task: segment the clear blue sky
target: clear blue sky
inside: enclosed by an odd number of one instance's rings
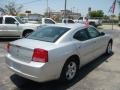
[[[91,7],[93,11],[94,10],[102,10],[106,13],[104,14],[108,14],[108,11],[114,0],[67,0],[67,9],[68,9],[72,10],[71,9],[77,12],[77,11],[81,13],[82,15],[86,15],[87,11],[88,11],[88,7]],[[46,9],[46,2],[47,0],[0,0],[0,4],[4,5],[9,1],[14,1],[19,4],[23,4],[24,7],[22,11],[23,12],[26,10],[31,10],[33,14],[34,13],[44,13]],[[50,7],[52,11],[57,11],[63,9],[64,9],[64,0],[48,0],[49,8]],[[116,7],[115,14],[118,14],[120,10],[119,8],[118,10],[118,4]]]

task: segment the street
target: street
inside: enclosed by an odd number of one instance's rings
[[[4,57],[6,52],[4,47],[7,42],[12,41],[14,40],[12,39],[6,40],[0,39],[0,90],[67,90],[65,89],[70,90],[120,90],[120,30],[103,30],[107,33],[108,33],[113,36],[114,40],[113,49],[113,54],[109,55],[110,56],[103,55],[98,58],[92,62],[85,66],[80,69],[79,72],[78,76],[73,82],[68,84],[60,83],[56,80],[55,81],[51,81],[43,83],[39,83],[28,80],[18,76],[12,72],[8,69],[6,64],[5,63],[5,59]]]

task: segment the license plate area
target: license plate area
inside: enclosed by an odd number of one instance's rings
[[[12,56],[13,57],[18,60],[21,61],[28,63],[31,62],[32,56],[32,52],[31,54],[32,51],[26,48],[25,48],[18,46],[12,45],[10,49],[10,53]]]
[[[11,62],[11,67],[17,70],[21,70],[21,65],[16,63],[17,62]]]

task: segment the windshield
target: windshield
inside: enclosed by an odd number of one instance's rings
[[[15,17],[18,21],[20,24],[24,24],[24,23],[19,17]]]
[[[31,39],[43,41],[50,42],[54,42],[58,40],[62,35],[70,29],[70,28],[61,27],[47,26],[43,26],[45,27],[38,28],[38,30],[34,32],[29,36],[26,38]]]

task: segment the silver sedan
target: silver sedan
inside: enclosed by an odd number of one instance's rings
[[[112,38],[108,35],[102,32],[100,32],[95,28],[91,26],[87,26],[82,24],[57,24],[55,25],[49,25],[40,27],[40,28],[26,38],[11,42],[7,45],[7,49],[8,53],[6,55],[6,63],[9,68],[17,74],[25,78],[27,78],[34,81],[43,82],[51,80],[60,78],[60,80],[68,82],[72,81],[76,76],[79,70],[79,68],[93,60],[101,55],[105,53],[110,54],[111,54],[112,50],[112,46],[113,42]]]

